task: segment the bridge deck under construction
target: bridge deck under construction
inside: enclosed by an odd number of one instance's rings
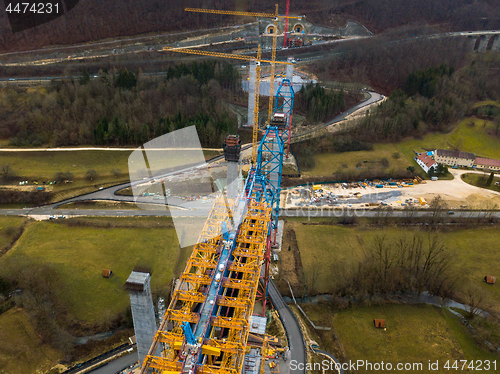
[[[266,202],[259,203],[252,199],[245,201],[245,211],[240,224],[234,222],[233,206],[242,202],[228,200],[221,196],[215,201],[207,220],[180,279],[180,283],[172,296],[172,300],[156,335],[151,349],[143,365],[143,373],[149,368],[155,372],[172,374],[181,372],[241,374],[248,338],[251,318],[254,308],[260,273],[268,240],[268,231],[270,223],[271,209]],[[183,321],[189,323],[199,350],[187,349],[188,344],[182,326]],[[233,237],[224,237],[224,228],[234,232]],[[186,367],[190,361],[186,355],[191,355],[192,366]]]

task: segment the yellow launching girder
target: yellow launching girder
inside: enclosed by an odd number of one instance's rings
[[[184,335],[182,334],[175,334],[175,333],[158,330],[155,336],[155,339],[163,343],[174,343],[178,342],[182,343],[184,340]]]
[[[200,366],[196,374],[240,374],[239,370],[228,368],[222,368],[218,366],[205,365],[201,366]]]
[[[223,281],[223,285],[225,288],[244,289],[248,289],[246,290],[252,289],[253,283],[254,282],[243,280],[227,279]]]
[[[206,275],[187,273],[183,273],[180,278],[182,280],[190,283],[194,283],[202,285],[206,285],[210,284],[212,279],[208,276]]]
[[[252,306],[252,303],[250,299],[246,298],[240,298],[225,296],[221,296],[217,302],[218,306],[224,306],[238,308],[245,308],[249,306]]]
[[[154,369],[158,369],[164,371],[171,371],[180,372],[182,369],[182,364],[180,361],[176,360],[168,360],[156,356],[148,355],[145,360],[145,363],[148,364],[148,367]]]
[[[257,249],[253,249],[241,248],[237,247],[233,252],[234,255],[236,256],[250,258],[256,258],[258,255],[258,251]]]
[[[237,272],[251,273],[252,274],[259,273],[259,266],[255,264],[236,264],[234,263],[229,266],[229,270]]]
[[[229,317],[216,316],[211,322],[212,326],[233,329],[241,330],[242,329],[248,328],[249,323],[245,319],[241,319]]]
[[[204,344],[209,345],[218,348],[222,351],[224,352],[231,353],[240,353],[244,351],[245,349],[244,345],[239,342],[222,341],[220,340],[214,339],[210,339]]]
[[[210,319],[210,334],[208,339],[200,342],[202,346],[201,354],[206,356],[206,365],[199,366],[196,373],[227,374],[241,374],[249,331],[249,322],[253,311],[260,273],[258,266],[263,258],[267,241],[267,228],[270,223],[270,207],[265,204],[249,200],[246,215],[236,238],[236,248],[233,252],[232,262],[228,267],[229,273],[221,282],[222,292],[215,300],[216,316]],[[185,344],[185,338],[181,326],[182,321],[197,324],[201,316],[194,312],[198,304],[206,302],[207,286],[212,283],[212,278],[204,273],[205,270],[217,268],[219,254],[218,247],[223,244],[220,232],[221,222],[225,222],[231,228],[230,215],[223,212],[227,205],[222,199],[217,199],[200,238],[200,243],[196,244],[183,273],[180,278],[181,284],[174,293],[171,302],[152,345],[141,372],[146,373],[150,368],[170,374],[177,374],[182,370],[183,360],[179,355]],[[163,347],[162,358],[152,355],[161,347]],[[203,232],[212,234],[216,233],[218,237],[204,237]],[[222,311],[230,312],[231,317],[223,316]],[[236,297],[231,296],[235,289],[239,290]],[[245,255],[239,256],[239,251]]]
[[[188,265],[193,266],[204,268],[209,268],[213,269],[217,267],[217,263],[213,260],[199,257],[192,257],[188,258],[187,263]]]
[[[177,290],[174,295],[173,298],[179,301],[184,301],[196,303],[201,303],[205,302],[206,298],[206,296],[201,293],[197,292],[189,291],[185,291]]]
[[[199,319],[199,315],[195,313],[190,313],[178,310],[173,310],[169,309],[166,313],[166,317],[168,317],[170,321],[171,320],[183,322],[186,321],[186,322],[197,323]]]

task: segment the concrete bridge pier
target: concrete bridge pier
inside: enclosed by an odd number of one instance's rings
[[[493,40],[491,51],[500,51],[500,35],[496,34],[498,35],[495,35],[491,38],[494,38],[494,42]]]
[[[476,42],[476,43],[475,47],[477,52],[485,52],[488,44],[489,39],[484,35],[481,35]]]

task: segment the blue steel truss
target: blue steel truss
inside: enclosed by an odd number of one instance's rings
[[[275,233],[277,229],[278,218],[279,214],[282,170],[284,147],[283,140],[277,127],[273,127],[269,126],[266,130],[265,134],[259,146],[258,151],[257,161],[254,186],[253,190],[257,201],[264,199],[270,206],[272,210],[271,217],[271,231]]]
[[[276,94],[275,100],[275,104],[274,113],[282,113],[291,114],[293,110],[294,92],[292,85],[290,80],[285,78],[281,82]]]
[[[294,98],[294,90],[291,81],[288,79],[283,79],[278,89],[276,94],[275,101],[274,113],[285,113],[287,122],[282,134],[281,135],[284,142],[288,141],[292,118]]]

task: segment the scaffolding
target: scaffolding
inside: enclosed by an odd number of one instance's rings
[[[142,366],[142,373],[146,373],[149,368],[159,372],[166,371],[178,373],[182,372],[227,373],[241,373],[249,331],[249,323],[254,307],[259,279],[260,270],[264,257],[269,229],[271,210],[267,203],[249,199],[246,204],[244,217],[239,225],[233,222],[232,208],[242,201],[228,201],[221,196],[216,200],[191,256],[181,277],[180,285],[174,293],[168,309],[155,337],[154,342]],[[187,322],[193,332],[195,343],[191,345],[184,337],[183,322]],[[163,356],[153,354],[162,342],[164,346]]]

